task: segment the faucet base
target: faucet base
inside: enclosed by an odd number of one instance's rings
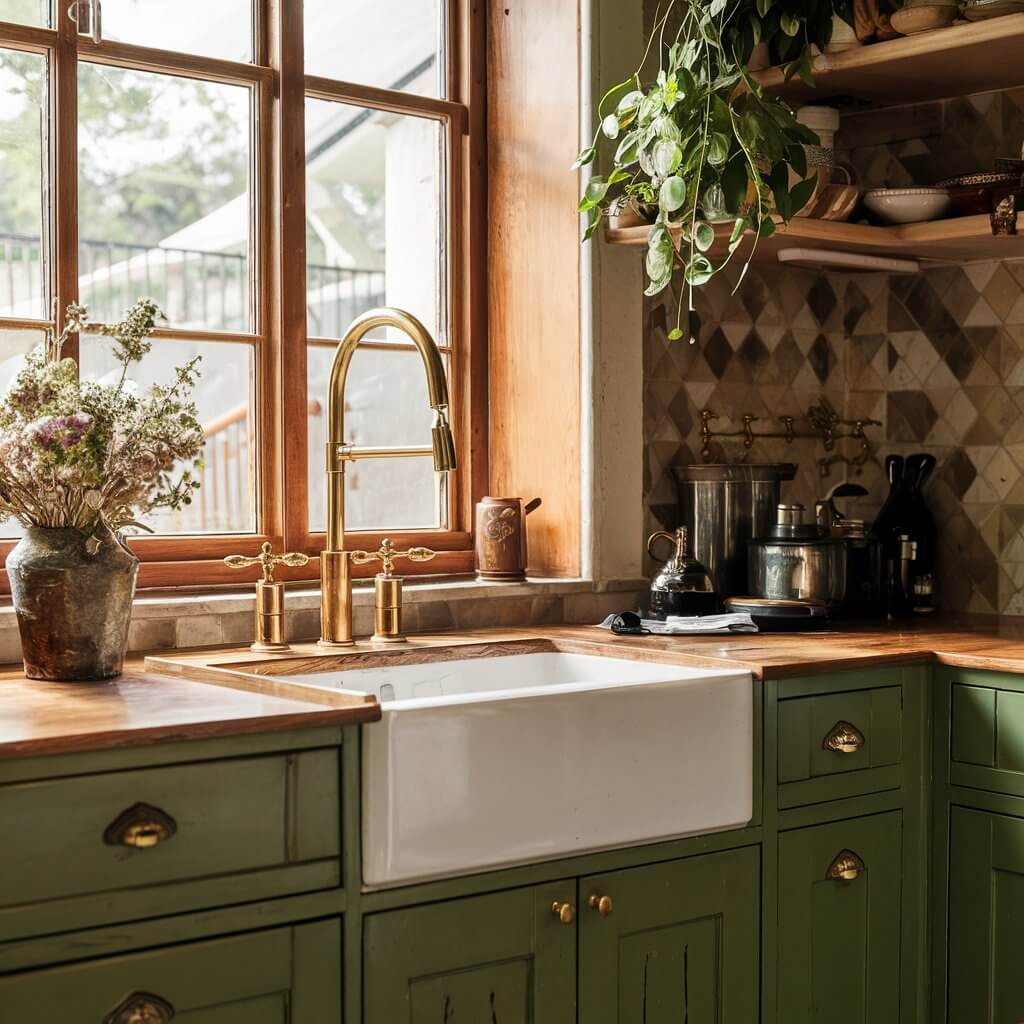
[[[329,648],[346,648],[355,646],[355,640],[339,641],[327,640],[322,638],[317,641],[317,645],[320,647]]]

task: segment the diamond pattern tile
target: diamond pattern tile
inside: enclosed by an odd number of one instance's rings
[[[884,425],[872,431],[879,457],[854,478],[870,490],[869,498],[847,504],[850,515],[875,516],[887,490],[880,463],[883,454],[932,451],[939,462],[927,494],[940,528],[939,586],[943,605],[950,610],[1024,615],[1024,260],[930,268],[914,276],[826,274],[765,264],[753,265],[734,293],[741,267],[735,263],[697,294],[701,341],[696,347],[667,341],[678,298],[678,283],[663,296],[646,301],[644,329],[644,476],[647,525],[673,529],[679,520],[673,466],[699,459],[701,409],[713,408],[719,429],[739,429],[743,412],[758,416],[757,429],[769,429],[783,413],[798,416],[823,396],[847,416],[878,418]],[[948,101],[919,122],[935,125],[935,135],[907,140],[898,122],[888,136],[899,141],[842,152],[865,187],[929,184],[940,178],[990,168],[997,156],[1020,152],[1024,137],[1024,89]],[[795,460],[800,470],[784,496],[810,504],[847,472],[840,465],[823,481],[816,466],[822,450],[814,441],[761,441],[749,452],[738,438],[715,442],[713,457],[728,461]]]

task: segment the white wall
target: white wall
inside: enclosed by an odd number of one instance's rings
[[[637,249],[611,246],[596,237],[585,248],[582,264],[582,331],[584,354],[584,563],[586,573],[596,581],[642,577],[643,491],[643,302],[642,255]],[[589,145],[596,120],[596,107],[608,85],[625,80],[635,69],[644,53],[643,0],[581,0],[583,89],[582,145]]]

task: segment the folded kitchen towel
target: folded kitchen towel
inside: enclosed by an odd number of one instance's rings
[[[666,621],[641,618],[641,627],[652,634],[665,635],[713,635],[733,633],[758,633],[758,628],[749,614],[742,613],[686,617],[670,615]],[[601,628],[611,629],[617,615],[610,615],[600,624]]]

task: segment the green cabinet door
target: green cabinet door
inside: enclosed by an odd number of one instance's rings
[[[780,1024],[894,1024],[900,1020],[902,828],[899,811],[784,832],[779,835],[779,860],[777,958],[777,1019]]]
[[[956,807],[951,810],[948,975],[949,981],[948,1024],[1016,1024],[1024,1020],[1024,820],[992,813]]]
[[[0,1020],[14,1022],[80,1022],[84,1024],[272,1024],[341,1024],[341,923],[338,918],[287,928],[279,928],[23,973],[0,978]]]
[[[759,1016],[760,850],[751,847],[583,878],[580,889],[579,1024],[755,1024]]]
[[[576,884],[566,881],[369,915],[364,922],[364,1024],[571,1024],[576,1016]]]

